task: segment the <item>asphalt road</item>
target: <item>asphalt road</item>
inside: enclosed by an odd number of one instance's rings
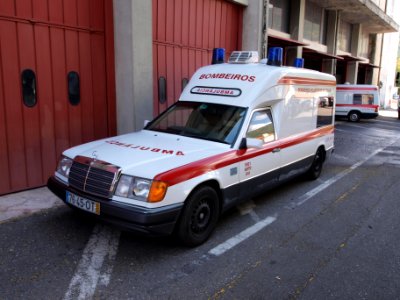
[[[376,120],[369,120],[354,124],[343,121],[336,122],[335,153],[325,165],[321,177],[316,181],[306,181],[299,178],[247,202],[222,217],[216,231],[208,242],[194,249],[184,248],[168,238],[157,239],[140,237],[85,219],[63,206],[0,224],[0,299],[247,299],[400,299],[400,188],[400,120],[380,117]]]

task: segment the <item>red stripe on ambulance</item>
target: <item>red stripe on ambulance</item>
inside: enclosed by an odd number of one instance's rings
[[[220,154],[197,161],[168,171],[155,176],[154,180],[167,182],[171,186],[202,175],[242,161],[250,159],[258,156],[272,152],[274,149],[279,148],[283,149],[289,147],[334,133],[334,125],[319,128],[308,133],[293,137],[286,138],[266,144],[262,149],[233,150],[222,154]]]

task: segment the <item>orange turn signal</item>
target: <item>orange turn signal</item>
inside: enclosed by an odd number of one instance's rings
[[[158,202],[163,200],[167,191],[168,185],[167,183],[160,181],[153,181],[151,185],[151,186],[148,197],[148,202]]]

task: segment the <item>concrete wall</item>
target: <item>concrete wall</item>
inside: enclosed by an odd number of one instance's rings
[[[242,50],[250,50],[258,51],[260,59],[263,57],[262,48],[264,42],[266,37],[265,37],[262,29],[263,25],[263,11],[264,13],[263,4],[264,0],[248,0],[248,6],[244,10],[243,20],[242,43]]]
[[[115,56],[116,82],[117,114],[117,133],[121,134],[141,129],[145,119],[151,119],[153,114],[153,81],[152,70],[153,66],[152,57],[152,1],[134,0],[114,0],[113,4],[114,14]]]
[[[390,106],[393,99],[393,95],[397,89],[395,85],[396,68],[397,54],[397,47],[395,46],[399,44],[399,33],[386,33],[383,38],[383,46],[382,51],[385,55],[382,55],[381,66],[381,70],[379,76],[379,80],[383,83],[382,87],[380,91],[381,100],[382,104],[385,108]]]
[[[383,107],[387,108],[392,104],[393,100],[393,95],[397,90],[395,83],[396,69],[397,53],[400,37],[398,32],[393,33],[385,33],[382,38],[382,45],[380,54],[381,64],[381,69],[377,71],[379,75],[379,79],[378,81],[382,82],[382,87],[380,90],[381,102]],[[400,1],[396,0],[387,0],[387,14],[393,17],[393,19],[400,23]]]

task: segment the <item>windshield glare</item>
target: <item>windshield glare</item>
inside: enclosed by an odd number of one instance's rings
[[[149,130],[162,132],[191,137],[219,142],[227,144],[231,144],[235,141],[245,115],[246,108],[233,106],[207,103],[193,102],[184,102],[180,101],[175,104],[149,124],[145,129]]]

